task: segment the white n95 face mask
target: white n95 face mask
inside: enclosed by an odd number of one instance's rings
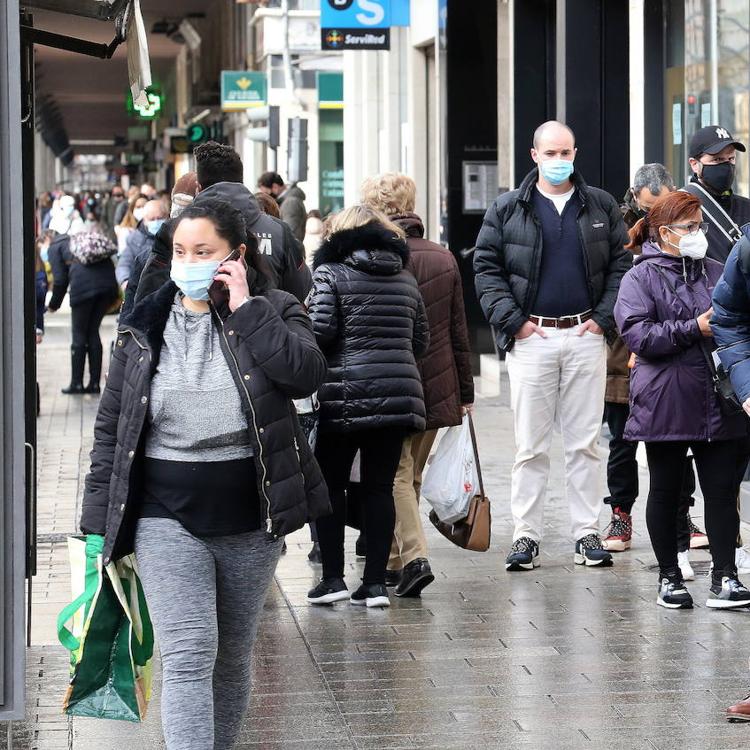
[[[707,252],[708,244],[706,236],[700,229],[696,234],[688,234],[681,237],[678,246],[671,242],[670,244],[678,249],[681,256],[693,259],[701,259],[705,258]]]

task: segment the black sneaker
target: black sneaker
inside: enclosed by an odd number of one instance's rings
[[[385,575],[385,585],[388,587],[393,587],[398,586],[401,581],[403,573],[403,569],[396,570],[386,570]]]
[[[322,564],[322,557],[319,543],[314,541],[312,548],[308,554],[308,560],[313,563],[318,564]]]
[[[434,581],[434,577],[428,560],[422,558],[418,558],[405,566],[403,570],[403,575],[401,581],[395,591],[395,595],[401,597],[419,597],[424,588]]]
[[[538,558],[539,556],[539,544],[529,537],[522,537],[513,542],[505,563],[505,569],[509,571],[532,570],[540,565]]]
[[[608,567],[613,564],[612,556],[604,547],[600,537],[597,533],[592,533],[578,540],[575,545],[574,563],[579,565]]]
[[[338,601],[342,601],[349,598],[349,591],[343,579],[339,578],[332,578],[328,579],[321,579],[320,583],[314,588],[309,591],[307,597],[308,602],[319,605],[326,604],[332,604]]]
[[[670,609],[693,609],[693,600],[685,586],[680,573],[670,575],[664,575],[660,577],[659,590],[657,598],[657,605]]]
[[[706,602],[706,606],[712,608],[732,608],[747,607],[750,603],[750,592],[739,580],[735,574],[722,577],[720,584],[713,582]]]
[[[390,607],[390,600],[386,586],[382,584],[371,584],[367,585],[363,584],[350,596],[350,601],[352,605],[368,606],[368,608],[381,607]]]

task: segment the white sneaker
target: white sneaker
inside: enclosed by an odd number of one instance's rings
[[[685,551],[683,552],[678,552],[677,556],[678,560],[678,565],[684,581],[690,581],[695,580],[695,574],[689,559],[689,551]]]
[[[735,563],[739,574],[746,574],[750,573],[750,552],[746,547],[736,548],[735,559]]]

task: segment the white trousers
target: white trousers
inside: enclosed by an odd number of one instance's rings
[[[601,506],[600,482],[601,460],[598,444],[601,428],[606,378],[606,347],[604,337],[589,332],[579,335],[579,326],[565,330],[546,328],[547,337],[543,338],[536,333],[525,339],[516,341],[506,360],[510,383],[516,445],[516,455],[511,484],[511,508],[515,526],[514,540],[526,536],[539,542],[543,536],[544,504],[550,465],[549,455],[554,427],[558,425],[563,438],[566,494],[570,512],[571,531],[574,541],[598,530],[598,518]]]

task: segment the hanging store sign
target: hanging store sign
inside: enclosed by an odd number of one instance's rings
[[[392,0],[321,0],[321,45],[323,50],[386,50],[390,49],[391,5]]]
[[[221,105],[223,111],[236,111],[266,106],[267,102],[267,77],[265,73],[256,71],[221,71]]]

